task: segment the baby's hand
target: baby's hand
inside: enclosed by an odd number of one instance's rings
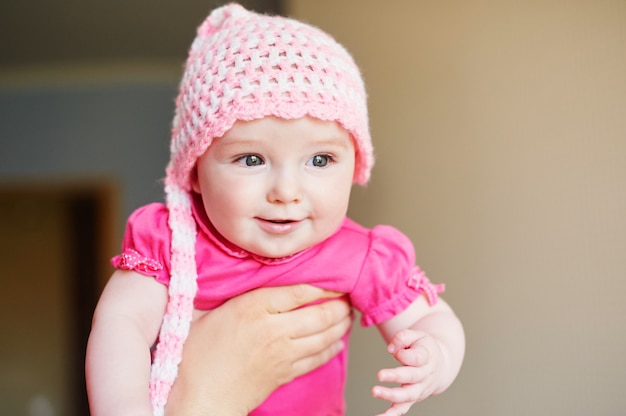
[[[377,416],[397,416],[406,414],[412,405],[432,395],[440,385],[442,370],[444,366],[444,359],[442,350],[436,339],[424,332],[409,329],[396,332],[386,349],[404,366],[388,369],[383,369],[378,372],[378,381],[382,382],[399,383],[401,387],[393,387],[375,386],[372,390],[372,395],[377,398],[394,403],[385,413]]]

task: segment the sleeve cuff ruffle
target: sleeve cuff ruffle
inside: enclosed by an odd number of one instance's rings
[[[157,261],[151,258],[143,256],[133,249],[126,249],[123,253],[112,258],[110,263],[117,269],[137,271],[143,273],[151,273],[163,270],[163,266]]]
[[[424,294],[430,306],[435,305],[439,300],[438,294],[445,291],[445,284],[433,284],[419,267],[414,268],[413,274],[407,282],[408,286],[412,288],[418,292],[418,294]]]

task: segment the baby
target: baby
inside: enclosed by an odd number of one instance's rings
[[[374,386],[374,396],[393,403],[384,415],[404,415],[413,403],[445,390],[453,382],[461,365],[464,349],[463,328],[449,306],[437,295],[444,287],[431,284],[415,263],[413,246],[404,234],[387,225],[366,229],[346,217],[352,184],[368,182],[374,158],[369,131],[365,89],[359,71],[349,53],[330,36],[316,28],[288,18],[256,14],[232,3],[213,11],[199,28],[189,53],[176,104],[170,157],[165,180],[166,204],[156,203],[139,208],[128,220],[121,253],[111,261],[116,268],[97,306],[87,357],[88,386],[92,415],[151,414],[161,415],[176,374],[194,310],[211,310],[231,298],[257,287],[307,283],[346,294],[351,305],[361,312],[363,326],[376,325],[400,367],[380,370],[378,381],[398,383],[399,387]],[[345,350],[327,364],[278,389],[250,415],[343,415],[347,354]]]

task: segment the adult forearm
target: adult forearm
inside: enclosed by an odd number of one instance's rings
[[[165,408],[165,416],[207,416],[211,415],[230,416],[246,416],[249,412],[241,408],[236,404],[232,403],[225,397],[208,396],[199,392],[179,378],[174,385]]]

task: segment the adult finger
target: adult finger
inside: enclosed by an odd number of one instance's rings
[[[339,297],[342,293],[327,290],[307,284],[298,284],[296,285],[271,287],[263,288],[248,292],[249,295],[256,297],[259,305],[265,308],[268,313],[275,314],[286,312],[296,309],[313,302],[323,299],[327,299]]]
[[[350,306],[345,299],[333,299],[320,303],[307,306],[278,315],[273,315],[278,319],[286,330],[289,337],[295,339],[305,337],[325,331],[334,326],[344,321],[351,322],[352,318],[352,312]]]

